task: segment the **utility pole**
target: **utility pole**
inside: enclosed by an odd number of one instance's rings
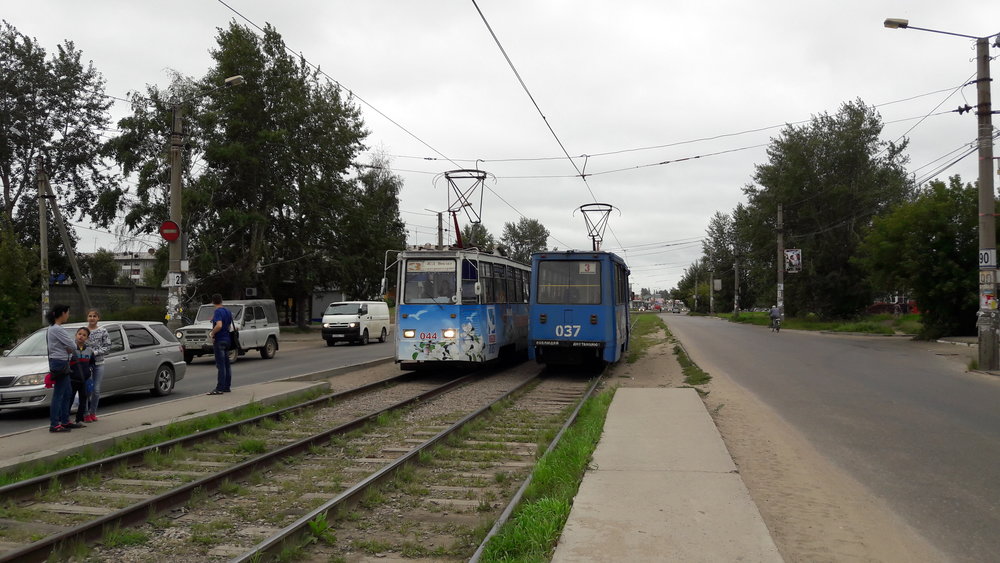
[[[64,247],[72,269],[74,277],[74,283],[78,290],[83,301],[85,310],[89,310],[91,306],[86,286],[86,282],[83,277],[77,261],[76,256],[58,205],[51,191],[47,175],[42,165],[39,184],[43,192],[43,199],[48,198],[53,200],[52,210],[63,241]],[[43,284],[47,287],[48,279],[48,274]],[[41,228],[43,232],[47,227],[43,224]]]
[[[40,231],[40,283],[42,291],[41,296],[41,310],[43,327],[47,322],[47,313],[50,309],[50,295],[49,291],[50,277],[48,262],[48,244],[47,213],[46,200],[48,196],[45,187],[47,183],[47,175],[43,166],[43,159],[39,155],[36,159],[36,169],[38,196]]]
[[[989,38],[977,38],[977,96],[979,172],[979,227],[980,309],[977,324],[979,335],[979,368],[988,371],[1000,370],[1000,360],[998,348],[997,271],[996,249],[994,183],[992,173],[993,162],[992,117]]]
[[[437,250],[442,250],[444,245],[443,244],[443,212],[437,212]]]
[[[183,150],[183,113],[181,103],[173,104],[173,121],[170,139],[171,180],[170,185],[170,219],[180,231],[180,235],[174,240],[168,242],[169,260],[167,280],[168,294],[166,311],[167,325],[171,330],[175,330],[181,326],[181,316],[179,312],[183,298],[184,284],[183,286],[182,249],[185,230],[182,225],[182,184],[181,179]]]
[[[734,260],[734,308],[733,312],[735,317],[739,315],[739,278],[738,261]]]
[[[782,204],[778,203],[777,208],[777,299],[776,304],[782,317],[784,316],[784,304],[783,300],[784,286],[784,253]]]

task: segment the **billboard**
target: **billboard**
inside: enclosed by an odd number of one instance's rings
[[[788,273],[797,273],[801,271],[802,265],[802,258],[801,249],[784,249],[785,265],[785,271]]]

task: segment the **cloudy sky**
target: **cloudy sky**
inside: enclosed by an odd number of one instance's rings
[[[976,115],[945,112],[976,101],[975,87],[967,84],[977,71],[972,40],[914,30],[885,30],[885,17],[907,18],[912,25],[983,37],[1000,31],[1000,2],[919,0],[842,0],[838,2],[783,0],[680,2],[669,0],[384,0],[346,1],[178,0],[168,3],[125,0],[7,2],[0,16],[52,52],[62,40],[71,40],[107,79],[106,93],[120,98],[149,84],[168,85],[171,70],[198,78],[206,73],[219,29],[231,22],[275,26],[288,45],[354,94],[371,134],[367,144],[393,156],[392,166],[405,182],[400,201],[411,244],[435,241],[436,211],[449,207],[449,189],[439,174],[451,169],[476,167],[491,174],[481,203],[483,224],[496,235],[521,216],[539,220],[551,231],[551,247],[588,249],[591,244],[579,206],[596,202],[614,205],[602,246],[625,256],[633,271],[633,288],[671,289],[700,252],[700,241],[714,212],[730,213],[743,199],[742,187],[752,180],[755,165],[766,162],[765,147],[785,123],[800,123],[857,98],[877,107],[886,123],[884,139],[910,138],[910,170],[917,180],[956,174],[971,182],[978,174],[975,154],[938,173],[976,140]],[[99,246],[119,250],[145,250],[156,238],[125,239],[78,228],[84,252]],[[521,85],[477,10],[477,5],[523,81]],[[114,107],[116,120],[128,109],[120,103]]]

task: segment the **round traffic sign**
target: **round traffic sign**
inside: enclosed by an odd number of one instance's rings
[[[163,239],[170,241],[174,241],[178,239],[180,235],[180,230],[177,224],[173,221],[167,220],[161,224],[159,231]]]

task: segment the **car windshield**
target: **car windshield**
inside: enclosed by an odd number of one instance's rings
[[[202,305],[198,310],[195,321],[198,322],[203,322],[211,321],[214,315],[214,305],[209,304],[207,305]],[[243,305],[224,305],[230,312],[234,321],[238,321],[241,319],[243,311]]]
[[[47,349],[46,330],[39,330],[32,334],[16,346],[9,352],[8,357],[47,356],[48,352]]]
[[[356,303],[334,303],[329,305],[324,314],[327,315],[359,315],[359,305]]]

